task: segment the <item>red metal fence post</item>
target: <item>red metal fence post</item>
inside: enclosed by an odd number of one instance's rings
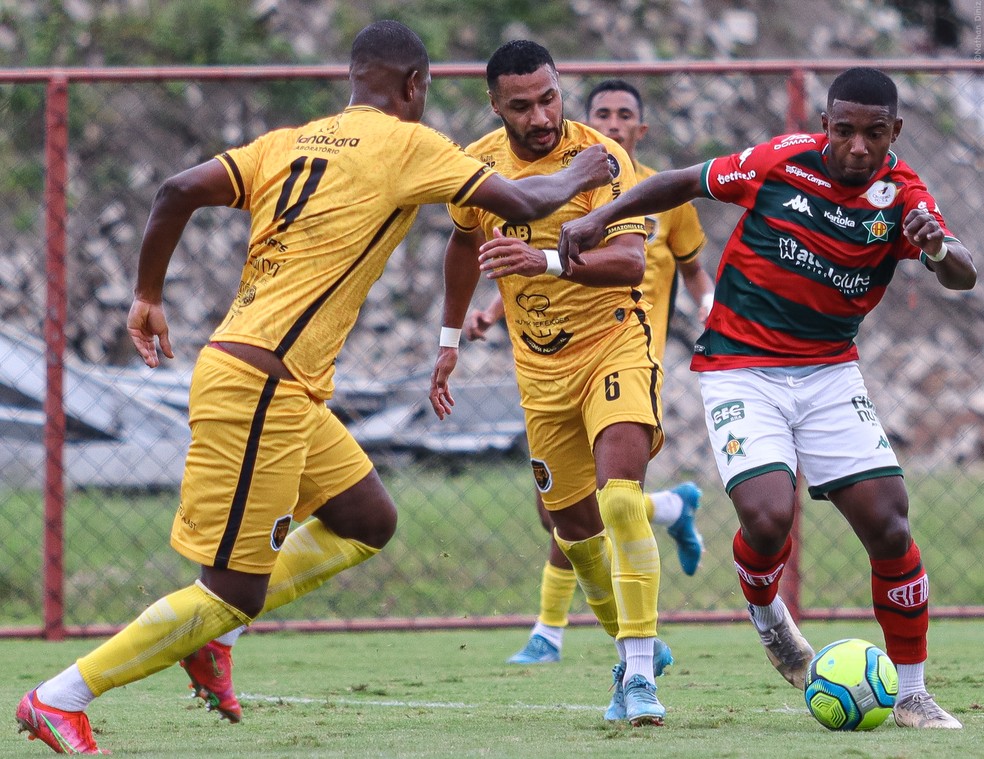
[[[46,348],[46,375],[44,443],[45,448],[44,533],[43,547],[44,583],[44,638],[51,640],[64,639],[64,510],[65,502],[63,462],[63,451],[65,436],[65,413],[63,405],[63,377],[67,307],[66,298],[66,266],[68,115],[68,85],[66,76],[56,73],[48,82],[46,104],[45,192],[46,262],[47,283],[44,328]]]

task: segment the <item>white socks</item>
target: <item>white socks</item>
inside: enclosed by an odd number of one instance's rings
[[[665,490],[647,494],[653,505],[653,517],[650,523],[657,525],[670,526],[680,518],[684,505],[681,496],[671,491]]]
[[[924,662],[916,664],[902,664],[896,665],[899,678],[899,685],[897,701],[901,701],[904,698],[914,693],[926,692],[926,688],[924,680]]]
[[[37,697],[43,704],[63,711],[74,712],[84,711],[95,697],[82,677],[77,665],[73,664],[57,676],[41,684],[37,689]]]
[[[531,632],[531,635],[538,635],[547,640],[560,651],[562,647],[564,628],[545,625],[537,620]]]
[[[786,608],[780,596],[776,596],[773,602],[768,606],[749,605],[754,625],[759,632],[766,632],[784,620],[786,613]]]
[[[241,635],[246,631],[247,627],[246,625],[242,625],[215,639],[216,642],[229,647],[233,646]]]
[[[627,683],[635,674],[641,674],[649,683],[654,683],[654,670],[653,661],[655,645],[655,638],[625,638],[620,641],[625,644],[626,658],[626,671],[622,683]]]

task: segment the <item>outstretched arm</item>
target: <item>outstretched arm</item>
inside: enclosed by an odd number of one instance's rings
[[[929,261],[928,266],[935,273],[938,280],[944,287],[954,290],[971,290],[976,284],[977,273],[970,252],[962,243],[951,241],[945,243],[947,252],[940,261]],[[912,208],[903,222],[903,233],[912,244],[919,248],[931,259],[943,253],[944,243],[944,233],[935,217],[927,211]]]
[[[578,219],[567,222],[562,226],[559,248],[561,256],[577,260],[580,252],[596,247],[602,239],[606,228],[620,219],[665,211],[702,195],[701,175],[703,164],[698,164],[688,168],[657,173],[641,182],[611,202]]]
[[[605,246],[584,253],[580,263],[571,261],[567,271],[560,272],[556,275],[587,286],[603,287],[638,285],[642,280],[645,268],[645,256],[642,234],[623,234],[615,237]],[[481,271],[491,280],[510,275],[517,275],[530,277],[548,273],[548,261],[546,252],[533,247],[520,239],[503,236],[500,230],[496,229],[494,238],[480,246],[479,262]]]
[[[165,180],[155,196],[141,245],[134,296],[127,321],[127,329],[137,351],[149,367],[157,367],[159,363],[155,340],[159,341],[161,350],[169,359],[174,355],[169,340],[167,323],[162,306],[162,290],[169,261],[185,227],[193,212],[201,207],[227,205],[234,200],[234,189],[225,169],[218,160],[212,159]]]
[[[442,319],[442,328],[460,329],[462,325],[479,277],[478,260],[478,248],[485,237],[479,229],[470,233],[455,229],[448,242],[445,253],[444,267],[445,295]],[[450,392],[449,379],[456,365],[458,354],[457,347],[441,345],[432,374],[429,397],[435,414],[442,420],[451,413],[454,401]]]
[[[598,143],[582,150],[566,169],[550,174],[533,176],[512,180],[497,174],[490,177],[477,188],[468,201],[468,205],[478,206],[512,222],[523,222],[543,218],[563,205],[580,192],[586,192],[606,184],[612,180],[606,148]]]

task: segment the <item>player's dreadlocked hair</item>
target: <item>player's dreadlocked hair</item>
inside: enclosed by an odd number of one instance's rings
[[[893,80],[880,70],[867,67],[854,67],[844,71],[835,78],[828,91],[827,102],[827,110],[831,108],[835,100],[867,105],[883,106],[888,108],[892,117],[896,117],[898,106],[898,95],[897,88]]]
[[[354,40],[351,51],[351,65],[370,65],[374,63],[385,63],[399,65],[420,70],[426,70],[430,61],[423,42],[417,34],[401,23],[391,20],[383,20],[371,24],[362,29]]]
[[[486,70],[486,77],[489,90],[495,90],[499,77],[503,75],[523,75],[533,73],[546,64],[556,71],[553,59],[547,49],[537,43],[526,40],[513,40],[502,45],[493,54],[488,62]]]

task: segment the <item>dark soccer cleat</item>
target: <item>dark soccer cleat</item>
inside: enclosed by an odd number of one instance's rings
[[[50,707],[39,702],[34,688],[23,697],[16,710],[16,717],[19,727],[19,732],[27,731],[29,740],[39,739],[57,753],[74,754],[107,754],[111,752],[100,750],[96,744],[87,715],[83,712],[69,712]]]
[[[231,675],[233,665],[231,651],[231,647],[212,641],[180,662],[191,680],[191,689],[195,691],[195,695],[203,699],[208,710],[218,711],[222,717],[233,723],[239,723],[242,718],[241,707],[236,697]]]

